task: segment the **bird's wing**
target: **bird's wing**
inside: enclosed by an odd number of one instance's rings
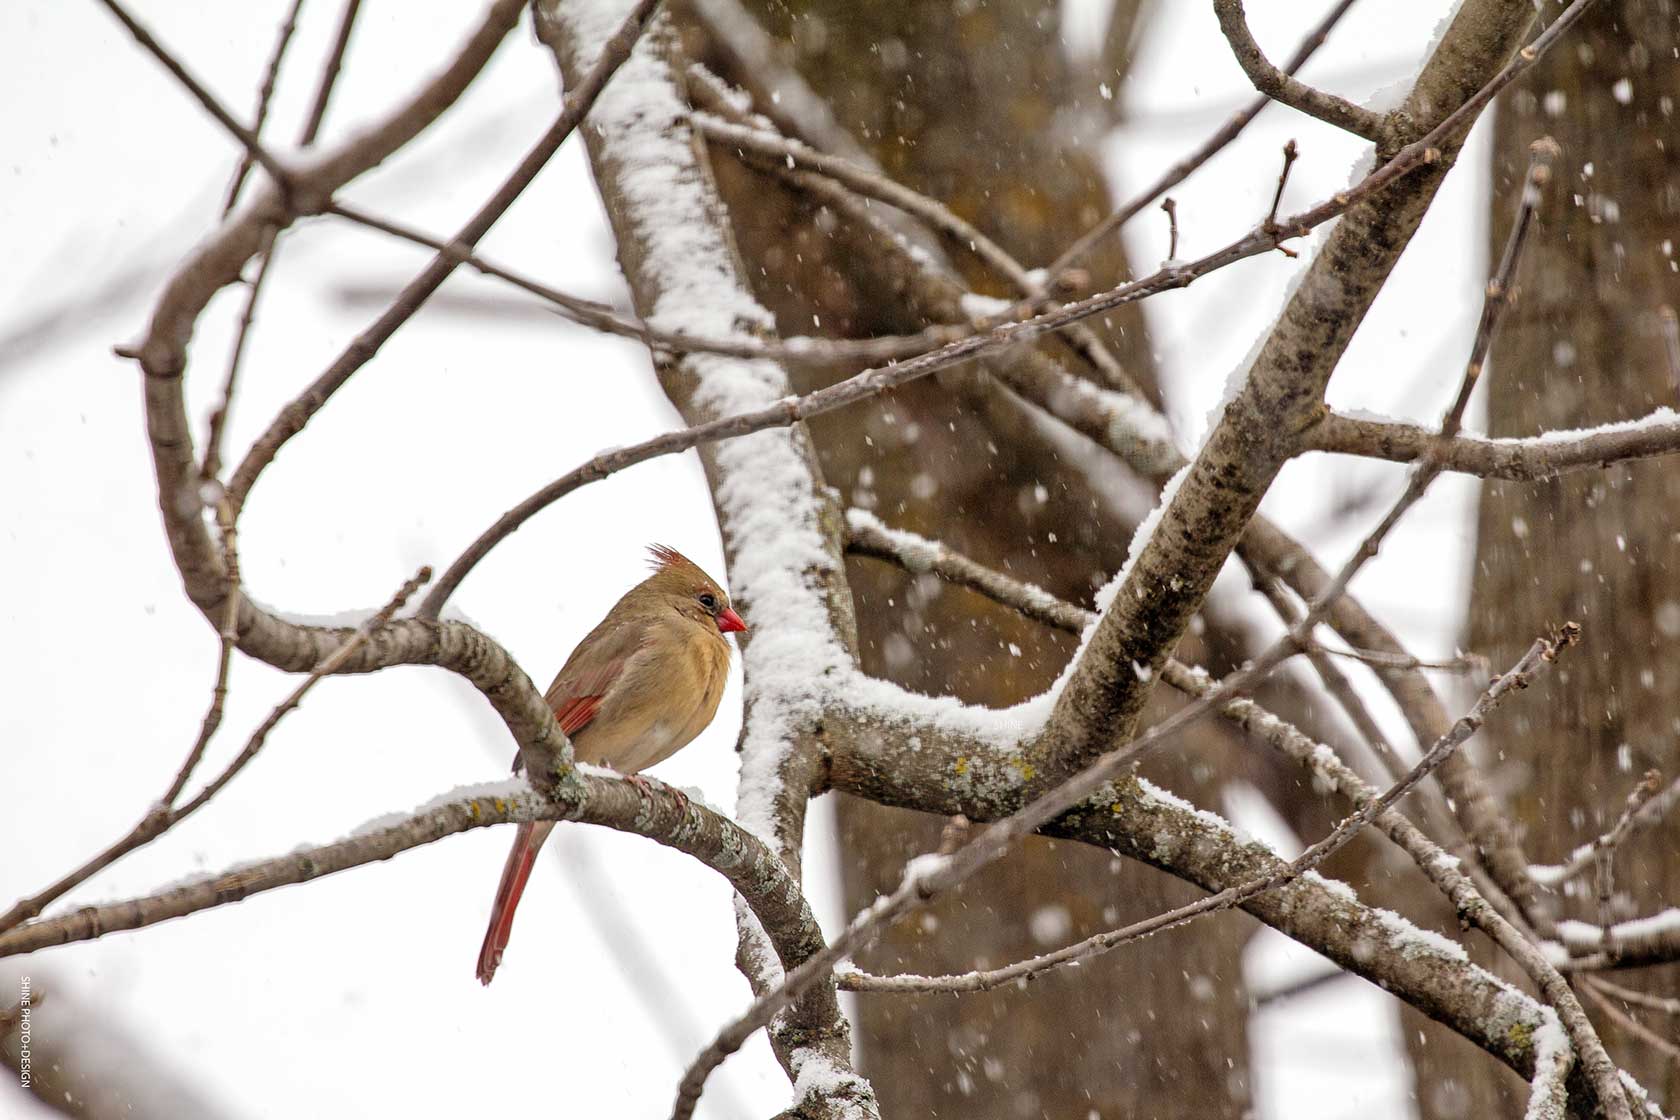
[[[571,735],[587,726],[599,710],[603,697],[620,678],[628,661],[647,644],[648,628],[634,619],[606,620],[579,643],[545,694],[545,699],[554,711],[563,731]]]
[[[624,668],[632,656],[646,645],[646,627],[633,622],[604,622],[580,642],[550,686],[544,697],[554,713],[561,729],[570,737],[586,728],[595,717],[607,692],[622,676]],[[521,757],[516,751],[512,769],[519,771],[522,765]]]

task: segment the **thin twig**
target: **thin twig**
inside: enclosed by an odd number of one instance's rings
[[[1255,1006],[1259,1009],[1265,1009],[1301,996],[1309,994],[1344,980],[1357,978],[1355,974],[1337,968],[1305,976],[1292,982],[1258,992],[1251,991]]]
[[[237,514],[258,477],[277,453],[357,370],[367,363],[394,332],[411,318],[459,264],[455,254],[441,253],[406,286],[381,317],[363,331],[304,392],[285,407],[249,450],[228,484],[227,493]],[[640,0],[603,48],[600,57],[578,87],[567,96],[561,113],[512,173],[453,238],[454,243],[474,247],[521,194],[586,115],[603,88],[630,53],[660,0]]]
[[[309,147],[317,138],[342,67],[362,0],[346,0],[333,47],[323,68],[314,98],[299,139],[300,147]]]
[[[1057,277],[1083,257],[1097,244],[1159,197],[1185,179],[1236,139],[1272,99],[1262,94],[1244,107],[1194,151],[1167,169],[1160,178],[1099,222],[1066,249],[1045,271],[1052,278]],[[1294,75],[1326,39],[1330,32],[1352,5],[1355,0],[1341,0],[1302,41],[1284,69],[1284,73]]]
[[[1575,849],[1564,864],[1558,865],[1533,865],[1530,870],[1531,877],[1542,885],[1555,889],[1593,867],[1601,856],[1612,851],[1632,834],[1658,823],[1680,800],[1680,778],[1676,778],[1665,789],[1660,786],[1661,774],[1654,769],[1648,771],[1627,797],[1622,814],[1611,828],[1590,842]]]
[[[1297,143],[1291,138],[1284,146],[1282,153],[1282,165],[1270,209],[1262,228],[1276,232],[1278,228],[1276,219],[1291,169],[1298,156]],[[1278,250],[1293,259],[1298,255],[1294,250],[1280,244]]]
[[[172,810],[200,762],[221,722],[228,688],[232,654],[238,642],[238,610],[241,600],[241,578],[237,539],[237,524],[226,500],[216,503],[218,529],[220,534],[225,582],[223,615],[217,630],[219,647],[217,676],[212,692],[212,701],[202,721],[198,738],[160,802],[163,807]]]
[[[882,201],[924,222],[940,236],[968,252],[1015,288],[1024,302],[995,317],[999,320],[1017,319],[1025,308],[1042,301],[1048,293],[1044,280],[1030,272],[1003,247],[939,201],[896,182],[879,173],[809,147],[803,143],[738,119],[720,119],[729,112],[727,102],[704,80],[695,86],[717,115],[697,112],[692,119],[697,130],[717,142],[734,144],[741,155],[756,154],[769,169],[781,176],[805,171],[828,178],[865,197]],[[1083,323],[1068,326],[1068,343],[1097,370],[1108,384],[1140,398],[1141,390],[1095,333]]]
[[[238,122],[192,74],[116,0],[99,0],[124,26],[142,47],[154,56],[223,128],[239,140],[254,159],[268,172],[283,191],[289,181],[289,171],[273,156],[264,149],[255,133]]]
[[[318,663],[305,678],[269,715],[251,736],[242,751],[212,780],[191,799],[171,814],[171,824],[190,815],[209,801],[255,758],[276,726],[292,711],[296,709],[307,694],[319,681],[334,674],[350,657],[396,614],[414,593],[432,577],[432,569],[424,565],[414,576],[409,578],[391,599],[328,656]]]
[[[1393,781],[1406,771],[1405,762],[1390,742],[1346,675],[1324,655],[1323,647],[1310,642],[1303,652],[1326,689],[1348,717],[1376,761],[1378,769],[1378,781]],[[1287,591],[1280,581],[1267,577],[1255,571],[1253,582],[1286,626],[1292,629],[1298,625],[1305,610]]]
[[[922,354],[937,346],[974,333],[972,328],[936,324],[917,334],[856,339],[839,339],[805,336],[766,340],[748,336],[713,338],[659,329],[602,303],[565,293],[486,259],[457,242],[446,242],[394,221],[336,201],[326,206],[324,212],[448,256],[484,275],[497,278],[548,303],[566,319],[605,333],[636,339],[652,348],[677,353],[697,352],[800,363],[821,363],[859,361],[886,361]]]
[[[1282,165],[1266,223],[1267,228],[1275,228],[1277,216],[1290,171],[1298,156],[1298,149],[1295,139],[1289,139],[1282,149]]]
[[[1179,236],[1176,201],[1170,197],[1162,199],[1160,208],[1167,214],[1169,222],[1169,250],[1167,256],[1168,260],[1176,260]]]
[[[125,835],[41,891],[19,900],[0,917],[0,933],[38,915],[43,909],[131,851],[151,841],[174,824],[170,817],[181,793],[202,758],[223,719],[233,654],[237,639],[236,629],[239,577],[236,531],[225,502],[218,504],[224,570],[227,574],[226,606],[218,631],[218,661],[210,699],[194,742],[164,794]]]
[[[1680,998],[1659,996],[1618,985],[1601,977],[1587,977],[1588,982],[1597,987],[1601,992],[1630,1004],[1644,1009],[1675,1016],[1680,1016]]]
[[[1376,667],[1392,669],[1418,669],[1463,674],[1488,672],[1488,660],[1479,654],[1465,653],[1452,658],[1428,659],[1407,655],[1395,655],[1380,651],[1324,645],[1315,641],[1309,644],[1311,649],[1332,656],[1352,660]]]
[[[236,388],[247,341],[254,321],[256,308],[277,249],[278,226],[268,225],[264,230],[261,247],[257,255],[257,271],[250,282],[218,402],[210,416],[200,475],[205,484],[220,488],[219,476],[222,468],[220,449]]]
[[[303,0],[294,0],[280,29],[260,87],[254,122],[251,131],[253,136],[260,138],[265,125],[282,63],[296,28]],[[222,212],[224,218],[233,211],[253,163],[252,151],[248,147],[243,153],[228,191]]]
[[[1517,214],[1494,275],[1487,285],[1478,328],[1457,394],[1440,425],[1439,440],[1450,440],[1458,433],[1466,405],[1477,382],[1504,309],[1508,306],[1514,277],[1543,188],[1550,179],[1553,162],[1562,155],[1559,146],[1548,137],[1532,144],[1530,163]],[[1369,532],[1323,593],[1317,597],[1291,635],[1296,642],[1305,645],[1315,627],[1365,563],[1376,556],[1385,537],[1445,469],[1434,456],[1424,457],[1409,477],[1406,488],[1379,524]]]
[[[1680,1067],[1680,1046],[1658,1034],[1623,1009],[1617,1007],[1600,987],[1601,982],[1595,977],[1587,976],[1583,988],[1591,1000],[1618,1026],[1655,1050],[1673,1064]]]

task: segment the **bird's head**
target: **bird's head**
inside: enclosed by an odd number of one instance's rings
[[[698,566],[669,546],[655,544],[649,550],[654,572],[644,585],[683,616],[703,625],[714,626],[720,634],[746,631],[746,625],[732,608],[728,594]]]

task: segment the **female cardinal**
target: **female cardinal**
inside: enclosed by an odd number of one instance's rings
[[[724,687],[732,648],[724,634],[747,630],[725,592],[696,565],[668,546],[651,546],[654,574],[627,592],[574,650],[544,696],[571,741],[578,762],[608,765],[630,776],[669,757],[694,739],[714,718]],[[477,967],[477,979],[488,985],[508,943],[515,909],[553,821],[521,824],[503,872]]]

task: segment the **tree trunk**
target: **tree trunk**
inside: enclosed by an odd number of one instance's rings
[[[863,995],[857,1003],[861,1063],[889,1116],[1096,1117],[1240,1113],[1250,1101],[1240,949],[1252,925],[1234,916],[1196,925],[1013,990],[958,996]],[[752,4],[754,15],[793,52],[803,76],[889,175],[948,204],[1030,266],[1046,262],[1103,215],[1110,203],[1101,175],[1067,126],[1075,98],[1052,4],[906,5],[894,0]],[[1112,498],[1033,439],[1012,440],[1001,417],[961,391],[962,372],[811,423],[825,475],[849,502],[1084,603],[1123,561],[1136,516],[1118,517]],[[892,930],[858,963],[875,971],[944,972],[1005,963],[1191,900],[1200,893],[1155,871],[1078,846],[1037,840],[948,899]],[[924,691],[1002,707],[1047,688],[1073,650],[1072,642],[970,594],[866,559],[847,565],[858,611],[865,670]],[[813,208],[720,156],[717,162],[744,252],[764,277],[759,292],[788,331],[857,334],[920,329],[926,323],[880,281],[867,247],[832,238]],[[849,799],[839,807],[847,905],[856,911],[893,884],[905,858],[939,846],[940,822]],[[1224,731],[1209,728],[1150,771],[1178,792],[1216,808],[1229,767]],[[1154,393],[1154,373],[1141,313],[1128,306],[1099,326],[1133,378]],[[1117,238],[1087,262],[1095,286],[1109,286],[1126,271]],[[989,279],[975,271],[967,279],[982,291]],[[1191,1005],[1201,1014],[1154,1014]]]
[[[1517,296],[1491,354],[1487,428],[1505,437],[1624,420],[1679,403],[1663,337],[1662,309],[1680,306],[1673,240],[1680,238],[1680,159],[1675,122],[1680,96],[1680,7],[1671,0],[1614,0],[1587,17],[1569,45],[1549,53],[1500,108],[1494,145],[1490,240],[1496,254],[1507,234],[1523,181],[1529,143],[1550,134],[1564,149],[1519,274]],[[1556,862],[1613,825],[1632,786],[1652,767],[1671,778],[1680,770],[1680,519],[1680,475],[1671,464],[1649,461],[1535,484],[1491,482],[1481,492],[1468,644],[1504,665],[1551,625],[1571,618],[1583,624],[1586,643],[1522,705],[1484,729],[1483,755],[1514,791],[1510,803],[1531,860]],[[1631,839],[1615,857],[1615,919],[1650,913],[1680,893],[1680,822],[1672,818],[1657,831]],[[1423,1093],[1424,1115],[1443,1118],[1508,1113],[1518,1107],[1522,1087],[1491,1063],[1455,1047],[1420,1057],[1424,1081],[1455,1085],[1444,1106]],[[1587,1001],[1612,1057],[1641,1080],[1669,1112],[1680,1104],[1680,1068],[1606,1019]],[[1668,995],[1680,994],[1680,968],[1670,966],[1617,976],[1618,982]],[[1557,901],[1557,916],[1600,921],[1590,874],[1578,894]],[[1672,1037],[1672,1022],[1646,1020],[1660,1035]]]

